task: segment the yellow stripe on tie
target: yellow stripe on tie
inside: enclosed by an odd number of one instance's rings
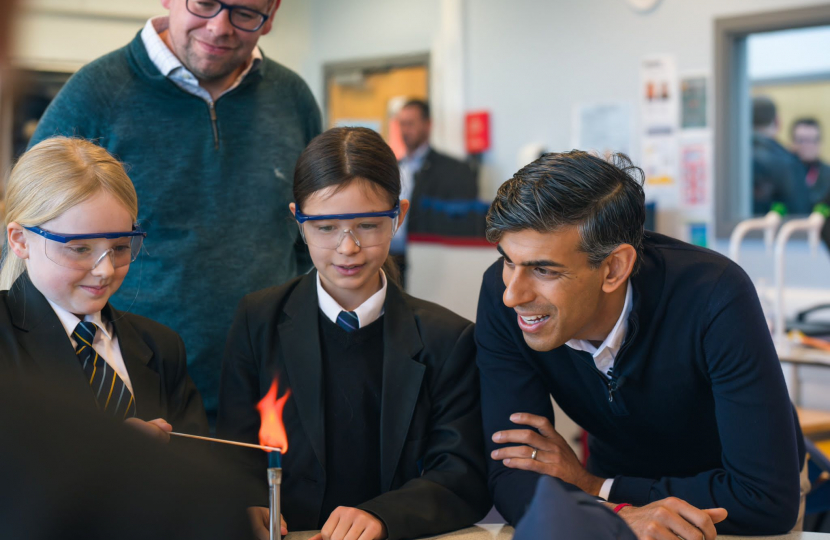
[[[113,379],[111,387],[105,406],[104,410],[106,411],[107,408],[113,393],[114,387],[116,381],[117,375],[113,369]]]
[[[76,332],[74,332],[73,335],[77,337],[77,338],[88,346],[92,347],[92,345],[88,342]]]
[[[76,355],[79,355],[87,346],[88,345],[84,345],[83,347],[76,352]]]
[[[131,406],[133,402],[134,397],[132,394],[128,403],[124,416],[124,418],[126,418]]]
[[[96,351],[95,360],[94,358],[93,372],[92,376],[90,379],[89,384],[92,384],[95,374],[97,370],[97,365],[98,355]]]

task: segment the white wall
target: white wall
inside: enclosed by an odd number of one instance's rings
[[[88,62],[129,42],[140,29],[146,19],[164,12],[158,0],[119,0],[115,2],[108,0],[29,0],[21,3],[19,22],[15,29],[15,42],[12,53],[13,62],[18,66],[73,71]]]

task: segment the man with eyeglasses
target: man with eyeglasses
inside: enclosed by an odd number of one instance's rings
[[[141,201],[139,222],[154,241],[147,245],[148,255],[139,258],[114,303],[124,309],[136,298],[131,310],[168,325],[181,334],[188,349],[189,372],[201,391],[210,417],[216,408],[222,348],[235,306],[245,293],[284,282],[309,266],[308,254],[285,210],[292,199],[292,178],[295,161],[308,142],[320,132],[320,111],[309,89],[301,77],[263,55],[257,44],[260,37],[270,32],[281,0],[160,0],[170,15],[150,19],[130,44],[88,64],[72,77],[44,114],[30,145],[57,134],[93,139],[126,164]]]
[[[820,154],[821,150],[822,136],[820,123],[814,118],[800,118],[793,122],[791,131],[792,143],[792,150],[800,162],[803,168],[800,172],[799,178],[803,179],[809,193],[810,201],[813,206],[820,203],[830,204],[830,165],[821,160]],[[830,221],[827,221],[822,231],[822,237],[826,245],[830,248]]]
[[[820,154],[822,140],[820,123],[814,118],[800,118],[793,123],[791,132],[792,140],[792,150],[803,167],[802,175],[809,192],[811,205],[827,202],[830,195],[830,166],[821,160]]]

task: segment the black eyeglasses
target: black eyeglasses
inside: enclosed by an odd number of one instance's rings
[[[268,15],[246,7],[229,5],[218,0],[186,0],[186,8],[192,14],[198,17],[207,19],[212,18],[219,14],[223,10],[227,10],[229,14],[229,18],[231,25],[241,30],[249,32],[254,32],[260,29],[269,17]]]

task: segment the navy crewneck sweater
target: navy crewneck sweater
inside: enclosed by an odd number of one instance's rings
[[[502,259],[484,274],[476,324],[477,360],[481,372],[482,410],[488,454],[498,446],[490,438],[495,431],[517,428],[508,419],[513,412],[527,412],[553,418],[550,395],[570,417],[591,434],[588,470],[601,477],[615,479],[609,500],[641,506],[673,495],[700,508],[725,507],[730,516],[716,527],[721,534],[782,534],[794,527],[800,503],[800,473],[805,454],[795,411],[789,399],[781,368],[752,282],[740,267],[721,255],[649,231],[644,242],[641,270],[631,278],[635,298],[626,339],[617,357],[611,381],[596,368],[592,356],[564,345],[549,352],[535,352],[526,345],[516,320],[516,312],[503,305]],[[539,475],[509,468],[488,458],[490,487],[497,509],[513,524],[517,523],[527,508]]]
[[[199,387],[209,412],[216,408],[222,352],[235,307],[246,293],[283,283],[299,272],[294,246],[299,232],[288,209],[292,194],[294,165],[301,151],[320,130],[320,112],[308,87],[298,75],[267,58],[233,90],[216,99],[213,112],[207,102],[182,90],[160,73],[147,54],[139,33],[130,44],[90,63],[72,77],[45,112],[30,145],[57,134],[93,139],[124,163],[138,193],[140,226],[148,232],[145,254],[131,266],[128,276],[112,303],[121,309],[144,315],[176,330],[186,342],[190,375]]]
[[[321,353],[323,366],[325,417],[326,471],[326,486],[317,528],[322,528],[332,512],[339,506],[356,507],[382,494],[380,473],[381,453],[380,425],[383,364],[383,317],[352,332],[346,332],[319,310],[319,316]]]

